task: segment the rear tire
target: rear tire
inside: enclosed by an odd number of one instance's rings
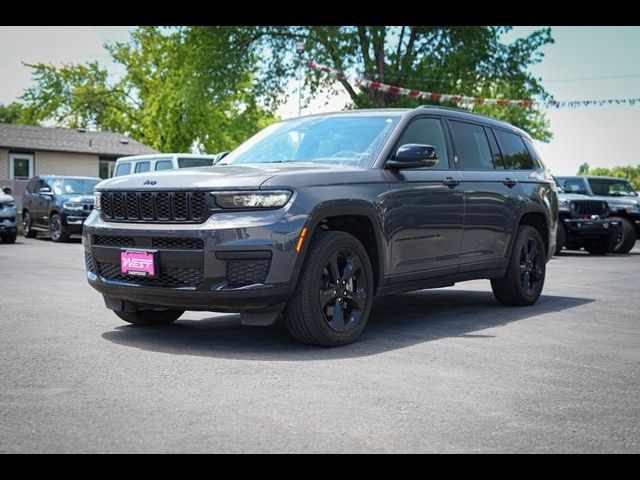
[[[3,243],[9,244],[13,244],[16,242],[17,236],[17,231],[13,233],[5,234],[1,236]]]
[[[354,342],[360,335],[367,323],[373,300],[374,283],[372,267],[366,251],[360,242],[353,236],[344,232],[331,231],[318,233],[309,248],[295,293],[284,310],[285,324],[294,338],[305,344],[330,347],[345,345]]]
[[[561,219],[558,222],[556,240],[556,246],[554,254],[559,255],[565,245],[566,239],[566,231]]]
[[[29,212],[24,212],[23,215],[23,234],[25,238],[34,238],[37,236],[37,232],[33,230],[32,229],[32,220]]]
[[[180,316],[184,314],[184,310],[140,310],[135,312],[113,311],[117,316],[126,322],[136,325],[143,326],[152,326],[167,325],[177,320]]]
[[[539,232],[531,226],[523,225],[518,228],[517,234],[509,260],[506,274],[503,278],[491,280],[492,290],[497,300],[504,305],[513,306],[524,306],[533,305],[538,299],[543,289],[546,270],[546,255],[543,241]]]
[[[636,233],[635,228],[632,222],[626,218],[620,218],[621,224],[621,230],[614,248],[612,253],[621,254],[625,254],[629,252],[634,246],[636,241]]]
[[[54,214],[51,218],[50,223],[50,236],[52,241],[58,243],[64,242],[68,241],[70,236],[65,230],[64,226],[62,222],[62,218],[58,214]]]

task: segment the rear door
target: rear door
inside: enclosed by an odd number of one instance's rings
[[[504,161],[498,147],[492,131],[481,124],[450,119],[448,122],[452,132],[457,162],[461,172],[465,203],[464,231],[460,256],[461,265],[471,266],[505,258],[510,241],[516,222],[515,218],[520,206],[519,198],[520,186],[514,174],[504,168]]]
[[[451,148],[445,124],[441,118],[428,116],[416,118],[408,125],[395,146],[393,152],[401,145],[416,143],[435,146],[439,162],[435,167],[429,168],[394,170],[388,170],[391,200],[389,211],[384,214],[389,223],[388,228],[392,252],[390,270],[391,275],[416,274],[417,277],[428,276],[430,270],[432,274],[457,272],[458,258],[462,236],[464,205],[464,196],[460,186],[460,175],[453,165]]]

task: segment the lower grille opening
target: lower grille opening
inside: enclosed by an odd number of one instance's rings
[[[141,277],[128,275],[121,273],[121,266],[117,264],[97,262],[98,274],[105,279],[110,280],[124,281],[129,283],[152,286],[163,287],[197,287],[202,283],[203,277],[203,269],[199,268],[190,268],[160,267],[159,274],[154,277]]]
[[[270,269],[271,259],[244,259],[240,260],[228,260],[226,270],[227,280],[230,286],[234,287],[238,287],[256,284],[261,284],[265,282]]]

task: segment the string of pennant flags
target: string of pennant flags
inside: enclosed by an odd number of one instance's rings
[[[387,84],[359,77],[349,78],[345,73],[317,63],[310,60],[306,65],[311,69],[322,72],[333,78],[340,80],[349,80],[357,86],[394,95],[405,96],[412,98],[444,103],[452,103],[462,106],[484,105],[499,106],[516,106],[524,108],[542,107],[561,108],[569,108],[614,105],[628,105],[632,106],[640,104],[640,98],[607,99],[601,100],[571,100],[567,101],[547,100],[486,98],[447,94],[410,89]]]

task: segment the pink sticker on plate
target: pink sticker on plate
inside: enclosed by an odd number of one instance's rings
[[[121,251],[121,272],[125,274],[143,276],[155,276],[155,260],[153,252],[135,251]]]

